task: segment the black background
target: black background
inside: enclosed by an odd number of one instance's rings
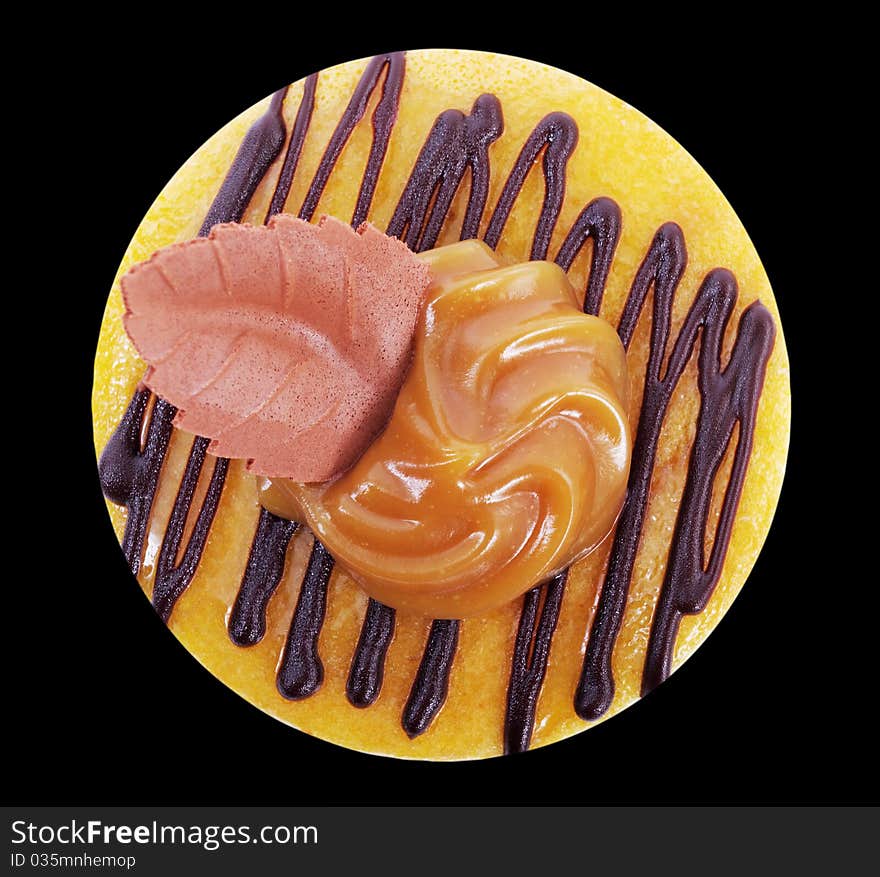
[[[25,446],[12,449],[14,489],[25,501],[9,550],[25,561],[7,584],[5,716],[11,756],[6,795],[16,803],[701,802],[863,801],[876,794],[876,764],[863,711],[868,667],[850,656],[849,643],[863,638],[860,618],[835,609],[837,594],[848,586],[834,553],[837,543],[822,493],[834,479],[817,459],[815,440],[815,349],[811,330],[820,301],[829,294],[814,233],[827,185],[820,177],[822,134],[834,112],[829,82],[816,73],[812,43],[759,27],[739,32],[717,26],[685,37],[669,11],[654,20],[607,27],[584,17],[562,31],[523,21],[517,39],[503,39],[496,28],[439,32],[414,29],[404,38],[364,26],[360,43],[280,26],[267,42],[254,38],[243,21],[230,22],[224,38],[178,39],[169,22],[99,40],[79,33],[62,59],[50,94],[34,95],[39,117],[19,128],[18,148],[43,155],[31,177],[44,192],[28,199],[37,210],[24,306],[30,314],[26,389],[11,394],[9,411],[32,425]],[[788,474],[772,531],[741,596],[698,654],[651,696],[603,725],[559,744],[518,757],[450,765],[395,761],[353,753],[293,731],[246,704],[198,665],[160,623],[127,570],[103,507],[95,471],[89,405],[93,355],[106,295],[126,245],[149,205],[179,165],[224,122],[283,84],[343,60],[389,50],[446,45],[497,50],[548,62],[592,80],[652,117],[690,151],[725,192],[756,244],[777,295],[792,365],[794,420]],[[43,309],[43,326],[33,327],[34,309]],[[129,95],[144,111],[132,113]]]

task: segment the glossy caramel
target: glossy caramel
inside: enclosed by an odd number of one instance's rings
[[[626,413],[628,380],[625,353],[615,330],[602,319],[583,314],[565,272],[553,263],[536,261],[504,266],[484,243],[467,240],[422,254],[434,277],[416,333],[412,366],[387,427],[350,471],[324,484],[304,484],[276,478],[262,482],[261,503],[274,513],[306,523],[369,594],[389,606],[439,618],[466,618],[506,603],[597,547],[613,527],[624,497],[632,442]]]

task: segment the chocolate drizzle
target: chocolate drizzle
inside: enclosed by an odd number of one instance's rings
[[[546,258],[552,234],[562,207],[565,191],[565,175],[568,161],[577,143],[579,131],[574,120],[567,113],[553,112],[544,117],[530,134],[519,155],[507,179],[489,223],[484,240],[489,247],[496,248],[513,206],[532,167],[543,149],[543,171],[545,182],[545,192],[542,208],[537,223],[530,256],[530,260],[541,260]]]
[[[589,275],[585,295],[583,309],[585,313],[597,315],[620,234],[621,218],[619,206],[611,198],[601,197],[590,202],[578,216],[560,248],[554,261],[567,272],[588,239],[593,241]]]
[[[477,237],[489,190],[490,167],[488,153],[489,146],[499,137],[503,129],[503,119],[500,103],[495,95],[483,94],[475,100],[470,116],[456,110],[447,110],[437,118],[418,157],[387,229],[387,234],[403,239],[413,251],[420,252],[434,247],[456,193],[462,182],[467,168],[471,170],[470,191],[460,236],[461,241]]]
[[[371,705],[379,695],[383,679],[385,658],[393,637],[395,626],[395,610],[370,598],[357,646],[354,653],[346,686],[347,699],[354,705],[361,708]]]
[[[283,574],[288,546],[299,525],[279,517],[262,508],[257,527],[237,597],[229,617],[228,632],[231,640],[239,646],[250,646],[260,642],[265,634],[268,602],[277,588]]]
[[[636,275],[617,330],[627,349],[649,290],[654,287],[652,335],[641,411],[633,448],[627,495],[618,522],[597,610],[590,632],[581,678],[575,696],[575,710],[583,719],[596,719],[607,711],[613,698],[614,686],[611,668],[611,654],[623,617],[631,577],[643,526],[655,456],[664,413],[687,359],[677,362],[677,374],[671,362],[662,381],[660,375],[668,338],[674,294],[686,266],[687,256],[681,229],[675,223],[668,223],[659,229]]]
[[[460,624],[457,620],[434,620],[431,626],[426,646],[402,716],[402,726],[407,735],[412,739],[424,732],[442,706],[447,696],[451,669],[459,638]]]
[[[545,585],[533,588],[525,594],[515,641],[508,692],[504,731],[504,754],[524,752],[528,749],[534,724],[537,701],[546,673],[552,639],[557,625],[568,574],[567,570],[556,576]]]
[[[757,409],[767,365],[775,340],[775,327],[771,313],[759,302],[754,302],[743,313],[728,366],[721,368],[721,348],[725,329],[736,300],[736,279],[726,270],[716,269],[705,280],[697,299],[706,306],[698,365],[701,403],[687,477],[669,555],[665,577],[653,621],[642,682],[643,696],[669,676],[676,636],[682,615],[700,613],[707,605],[722,570],[752,447]],[[708,563],[704,561],[706,531],[714,480],[739,422],[739,436]]]
[[[282,167],[264,224],[275,214],[283,211],[298,163],[311,119],[314,107],[318,73],[309,76],[304,83],[303,94],[294,124]]]
[[[721,368],[721,345],[736,299],[736,282],[729,272],[717,268],[704,278],[664,369],[674,297],[688,259],[679,226],[667,222],[657,232],[633,282],[617,331],[628,348],[649,292],[653,289],[653,312],[648,367],[626,499],[619,519],[575,697],[575,711],[586,720],[598,719],[609,709],[615,692],[610,658],[620,629],[646,514],[651,478],[664,417],[679,380],[702,333],[698,365],[701,397],[696,432],[663,585],[652,625],[642,685],[645,694],[668,675],[681,616],[704,609],[722,571],[752,447],[757,407],[775,333],[772,315],[757,301],[743,312],[727,367]],[[436,118],[399,198],[387,230],[418,252],[435,246],[468,168],[472,174],[460,239],[477,237],[486,206],[490,180],[489,148],[504,131],[501,105],[493,94],[478,96],[469,115],[450,109]],[[105,496],[129,509],[122,546],[132,571],[138,573],[152,506],[171,434],[174,407],[158,398],[150,412],[151,393],[140,387],[100,458],[99,471]],[[405,65],[402,52],[375,57],[368,63],[328,143],[298,214],[310,221],[343,150],[381,84],[372,118],[373,138],[352,218],[354,227],[367,219],[399,108]],[[505,753],[528,749],[568,572],[525,594],[514,645],[503,735]],[[563,112],[546,115],[529,135],[503,186],[483,239],[495,248],[530,171],[541,155],[545,189],[529,257],[545,259],[564,201],[566,168],[579,138],[576,122]],[[196,570],[223,488],[228,460],[218,459],[179,565],[176,561],[208,443],[196,437],[159,554],[153,603],[165,620]],[[321,543],[315,540],[275,682],[281,695],[290,699],[306,698],[320,687],[324,672],[317,648],[334,560]],[[265,635],[267,605],[282,578],[287,550],[298,525],[262,511],[229,625],[229,635],[237,645],[254,645]],[[240,221],[258,186],[287,141],[282,109],[287,88],[273,94],[268,111],[249,129],[201,228],[202,236],[217,222]],[[613,200],[600,196],[584,207],[565,237],[554,261],[568,271],[587,241],[593,241],[583,310],[598,313],[621,230],[621,212]],[[459,622],[434,620],[400,723],[411,738],[425,732],[445,701],[460,630]],[[395,610],[370,599],[346,685],[348,701],[362,708],[374,703],[381,690],[386,655],[394,635]],[[266,219],[285,208],[315,107],[317,74],[308,77]],[[732,466],[708,563],[704,546],[714,480],[739,424]]]
[[[192,502],[204,463],[209,440],[196,436],[165,532],[158,558],[152,596],[153,606],[163,621],[167,621],[177,600],[191,582],[201,558],[214,517],[221,497],[229,462],[227,458],[214,458],[213,469],[208,488],[180,562],[176,561],[183,537],[186,522],[191,510]]]
[[[405,69],[404,53],[399,52],[375,57],[369,62],[356,87],[348,105],[330,139],[299,213],[300,218],[311,220],[331,173],[355,127],[365,114],[369,100],[383,72],[387,67],[387,73],[380,98],[373,113],[372,120],[374,134],[351,224],[356,227],[366,220],[397,113]]]
[[[172,431],[172,422],[176,409],[164,400],[156,399],[149,414],[149,424],[143,449],[140,443],[152,393],[146,387],[138,386],[122,419],[109,440],[101,455],[98,466],[100,484],[107,499],[127,508],[128,513],[121,548],[134,575],[140,571],[142,551],[148,527],[150,514],[162,466]]]
[[[317,691],[323,680],[323,666],[318,653],[318,639],[326,610],[327,588],[334,563],[333,559],[321,543],[315,540],[292,619],[286,644],[278,670],[276,681],[277,689],[285,698],[293,700],[305,698]]]
[[[698,429],[702,440],[692,448],[685,495],[676,525],[677,555],[671,555],[664,588],[664,610],[656,612],[651,637],[653,652],[646,669],[648,684],[668,674],[672,639],[682,612],[710,596],[723,560],[751,446],[755,411],[765,369],[772,347],[772,316],[757,302],[743,314],[734,348],[736,356],[724,372],[720,372],[720,344],[736,298],[736,283],[731,273],[717,268],[705,277],[675,342],[662,377],[661,372],[668,345],[675,292],[688,260],[683,234],[676,223],[666,223],[659,229],[633,283],[617,330],[628,348],[650,288],[654,289],[652,326],[642,405],[635,439],[627,495],[618,524],[574,702],[576,713],[586,720],[598,719],[610,708],[615,690],[611,659],[624,614],[634,563],[640,542],[661,429],[670,400],[693,351],[699,331],[703,331],[700,358],[701,404]],[[702,573],[703,546],[713,479],[738,418],[741,424],[737,476],[728,483],[722,520],[727,530],[718,529],[708,574]],[[705,495],[697,499],[691,493],[700,488]]]
[[[215,198],[210,207],[198,235],[206,236],[214,225],[229,222],[240,222],[257,188],[279,153],[286,139],[286,132],[282,110],[287,88],[286,86],[273,94],[267,112],[250,127]]]

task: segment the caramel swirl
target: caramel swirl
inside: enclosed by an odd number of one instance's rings
[[[467,241],[422,254],[434,278],[416,334],[413,363],[386,429],[350,471],[330,482],[309,485],[279,479],[263,482],[262,502],[272,512],[304,522],[374,598],[397,608],[441,618],[465,618],[508,602],[595,548],[613,527],[624,497],[632,443],[626,413],[627,373],[624,349],[614,329],[600,318],[583,314],[565,272],[554,263],[534,262],[503,266],[483,242]]]

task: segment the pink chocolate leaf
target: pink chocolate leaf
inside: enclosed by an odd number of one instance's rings
[[[149,368],[144,380],[149,388],[179,408],[175,426],[212,439],[210,451],[218,455],[246,459],[253,473],[305,482],[325,481],[351,467],[388,420],[409,364],[413,334],[423,294],[430,282],[430,272],[403,243],[364,223],[357,231],[329,216],[316,225],[279,213],[266,228],[229,223],[214,227],[209,236],[166,247],[129,271],[122,279],[126,331]]]

